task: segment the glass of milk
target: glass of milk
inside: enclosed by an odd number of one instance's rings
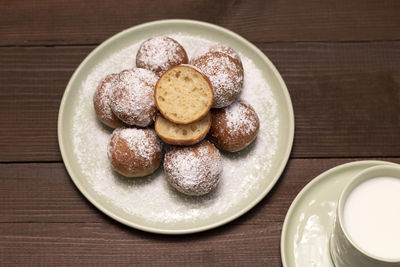
[[[400,266],[400,165],[382,165],[366,169],[351,179],[351,180],[344,189],[339,199],[334,229],[330,241],[330,250],[332,259],[337,267],[348,266],[357,267]]]

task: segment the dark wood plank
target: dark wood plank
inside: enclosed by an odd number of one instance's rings
[[[287,84],[294,105],[296,125],[295,143],[292,157],[345,157],[400,156],[400,70],[400,42],[391,42],[357,43],[295,43],[257,44],[267,56],[269,56],[281,73]],[[58,108],[66,85],[75,68],[94,47],[26,47],[22,48],[0,48],[0,113],[7,116],[0,116],[0,161],[61,161],[56,134]]]
[[[259,0],[255,1],[210,1],[181,0],[151,1],[130,0],[120,1],[81,1],[77,0],[67,1],[52,0],[40,1],[8,1],[2,0],[0,6],[0,45],[65,44],[90,44],[99,43],[117,32],[129,27],[149,21],[171,18],[185,18],[205,21],[217,24],[232,30],[242,35],[249,40],[260,42],[315,41],[382,40],[400,40],[400,2],[395,0],[379,1],[371,0],[341,1],[292,1],[288,0],[272,1]]]
[[[0,227],[0,254],[1,264],[5,266],[23,265],[28,266],[156,266],[207,266],[280,266],[279,239],[280,223],[272,223],[265,225],[250,225],[238,227],[227,227],[201,234],[186,236],[159,236],[140,232],[111,223],[104,224],[96,223],[83,224],[69,223],[64,224],[34,223],[2,223]]]
[[[0,124],[2,128],[0,132],[0,161],[11,161],[28,160],[33,161],[42,160],[61,160],[58,144],[57,133],[57,119],[59,107],[64,90],[74,70],[94,47],[65,47],[63,48],[0,48],[0,112],[5,115],[0,117]]]
[[[285,172],[273,190],[254,208],[238,219],[226,225],[206,232],[182,236],[168,236],[151,234],[132,229],[116,222],[96,210],[80,195],[69,179],[61,163],[47,164],[0,164],[0,257],[2,265],[51,265],[78,265],[108,266],[136,264],[145,265],[185,265],[195,263],[199,265],[268,266],[280,266],[280,237],[282,225],[287,211],[293,199],[306,184],[323,171],[343,163],[353,161],[358,159],[295,159],[290,160]],[[387,158],[383,160],[400,163],[400,159]]]
[[[60,223],[64,222],[73,223],[105,222],[111,220],[96,209],[81,195],[70,179],[62,163],[45,164],[0,164],[0,223],[25,222],[47,222]],[[284,173],[272,191],[253,209],[245,215],[231,223],[235,225],[262,225],[274,222],[283,222],[287,210],[294,198],[303,187],[316,176],[324,171],[337,165],[360,159],[291,159]],[[385,160],[400,163],[400,158],[386,158]]]
[[[385,42],[370,44],[357,43],[347,44],[299,44],[275,45],[261,44],[260,47],[275,64],[286,82],[291,95],[294,108],[296,129],[293,156],[298,157],[374,156],[399,156],[400,150],[400,85],[400,43],[396,41],[394,49],[389,48],[395,43]]]
[[[107,221],[108,218],[100,212],[85,199],[74,185],[69,176],[62,163],[31,163],[29,164],[0,164],[0,223],[11,222],[52,222],[56,223],[63,222],[92,222]],[[286,189],[292,193],[284,196],[284,199],[277,199],[275,210],[267,210],[268,218],[263,218],[269,222],[281,221],[289,202],[288,196],[295,194],[297,187],[297,180]],[[252,221],[244,222],[240,221],[239,224],[259,224],[259,221]]]

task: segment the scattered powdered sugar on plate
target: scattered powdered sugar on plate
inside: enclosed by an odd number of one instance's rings
[[[147,177],[130,179],[124,178],[113,171],[107,157],[108,144],[112,131],[106,127],[97,119],[94,111],[92,98],[98,84],[107,74],[114,73],[134,67],[135,57],[141,41],[127,48],[113,54],[95,67],[79,89],[78,102],[73,111],[73,147],[82,173],[88,180],[94,191],[105,198],[114,205],[123,209],[126,213],[140,217],[152,222],[172,223],[177,222],[202,220],[214,215],[221,215],[238,205],[260,186],[260,182],[266,179],[266,175],[270,172],[273,158],[277,151],[279,121],[277,113],[277,104],[272,92],[259,70],[248,57],[241,55],[244,71],[244,85],[240,98],[250,104],[258,114],[260,121],[260,131],[255,141],[243,151],[235,153],[222,153],[223,161],[223,169],[219,184],[213,192],[200,197],[184,196],[169,185],[163,173],[162,166],[153,174]],[[189,58],[198,47],[211,45],[210,41],[200,37],[183,34],[167,35],[178,41],[185,49],[188,54]]]

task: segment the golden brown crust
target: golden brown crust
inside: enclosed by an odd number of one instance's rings
[[[109,145],[108,152],[108,156],[114,170],[126,177],[132,178],[135,177],[140,177],[148,175],[154,172],[160,165],[162,154],[162,145],[153,131],[149,129],[121,128],[117,128],[113,133]],[[131,138],[136,138],[137,142],[129,140]],[[128,134],[128,138],[124,137]]]
[[[174,123],[179,124],[190,124],[200,120],[208,113],[211,108],[213,101],[214,97],[214,93],[211,84],[209,80],[203,73],[199,71],[195,68],[189,65],[178,65],[180,66],[175,66],[166,71],[160,78],[157,82],[155,86],[154,95],[155,101],[157,108],[164,117]],[[201,77],[202,81],[207,84],[207,88],[205,88],[208,92],[209,96],[207,100],[206,106],[194,116],[192,118],[184,120],[180,119],[175,116],[171,116],[170,111],[165,108],[160,102],[159,98],[165,96],[160,96],[161,83],[165,82],[165,80],[169,78],[166,77],[172,72],[181,69],[186,69],[190,71],[194,72]],[[188,91],[183,97],[193,98],[192,93]],[[184,115],[186,115],[188,109],[181,112]],[[170,88],[171,92],[176,88]],[[193,101],[197,101],[195,98]],[[181,106],[178,104],[177,102],[177,106]]]
[[[157,134],[165,143],[173,145],[185,145],[183,146],[193,145],[203,140],[209,131],[211,124],[212,118],[209,112],[205,117],[199,121],[195,122],[191,124],[183,125],[176,124],[165,119],[160,114],[156,117],[155,124],[155,130]],[[171,134],[164,128],[169,128],[177,134]],[[187,135],[180,134],[183,130]]]
[[[118,77],[118,74],[109,74],[100,82],[94,94],[93,99],[94,108],[98,119],[107,126],[112,128],[116,128],[124,126],[124,123],[112,112],[110,104],[111,102],[112,91],[116,85]]]
[[[256,137],[259,130],[259,124],[260,124],[258,116],[253,108],[247,103],[243,101],[239,101],[227,107],[220,109],[214,109],[211,111],[212,115],[212,124],[209,132],[208,139],[212,142],[219,148],[229,152],[236,152],[242,150],[255,140]]]

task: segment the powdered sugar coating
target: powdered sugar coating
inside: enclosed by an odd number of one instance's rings
[[[217,186],[222,169],[222,159],[218,150],[209,141],[202,141],[202,142],[190,147],[172,147],[166,152],[164,160],[164,170],[167,178],[171,185],[179,191],[188,195],[195,195],[197,196],[206,194],[213,190]]]
[[[113,112],[112,113],[111,106],[112,93],[118,82],[118,74],[109,74],[100,82],[93,96],[93,102],[96,114],[100,121],[101,121],[109,127],[114,128],[121,127],[123,124]]]
[[[212,112],[212,123],[209,134],[209,139],[221,149],[231,152],[236,152],[242,150],[248,146],[256,137],[260,126],[260,122],[257,114],[251,105],[244,101],[240,100],[235,102],[227,107],[219,109],[214,109]]]
[[[247,102],[243,101],[238,101],[225,108],[226,124],[227,128],[229,132],[233,132],[238,131],[244,134],[248,134],[255,131],[258,127],[259,123],[258,117],[251,106],[249,107]]]
[[[199,57],[204,55],[209,52],[220,52],[226,54],[236,60],[240,65],[242,68],[242,63],[239,55],[236,51],[229,46],[227,45],[216,43],[218,44],[214,44],[207,46],[201,47],[197,49],[192,57],[192,59],[195,59]]]
[[[154,99],[154,88],[158,78],[154,73],[145,69],[135,68],[136,69],[125,70],[120,73],[117,85],[112,96],[111,107],[114,114],[125,123],[129,125],[135,125],[141,127],[145,127],[149,125],[154,121],[156,112],[156,107]]]
[[[148,177],[137,179],[123,179],[112,170],[107,155],[107,149],[111,134],[110,129],[103,127],[96,118],[92,102],[93,94],[98,84],[107,74],[116,73],[132,67],[138,49],[143,40],[140,40],[128,47],[116,52],[95,66],[79,88],[76,100],[77,104],[73,108],[73,147],[77,162],[77,170],[88,182],[95,194],[117,209],[121,210],[130,216],[134,216],[158,225],[180,224],[184,223],[190,225],[203,222],[211,217],[223,218],[255,194],[271,182],[271,168],[276,165],[275,157],[278,148],[279,130],[278,104],[272,91],[264,77],[262,71],[244,54],[240,54],[245,72],[244,85],[239,98],[245,100],[253,106],[261,121],[259,134],[251,148],[231,155],[222,154],[223,168],[218,187],[212,192],[203,196],[193,197],[185,196],[171,187],[165,177],[161,168]],[[169,35],[183,45],[190,57],[198,47],[214,44],[204,37],[183,33]]]
[[[113,131],[110,142],[108,146],[108,156],[114,168],[115,169],[122,174],[129,177],[135,177],[147,175],[153,172],[159,165],[161,160],[162,144],[153,130],[149,129],[125,128],[118,128]]]
[[[151,160],[151,159],[155,153],[160,153],[162,148],[161,143],[158,139],[157,136],[153,130],[147,129],[126,128],[120,130],[112,134],[115,134],[126,141],[130,150],[135,153],[136,156],[146,160]]]
[[[191,64],[200,69],[209,79],[213,87],[214,97],[213,108],[221,108],[230,105],[238,96],[242,89],[244,76],[243,70],[236,60],[226,54],[219,52],[209,52],[201,56],[191,60]]]
[[[149,39],[143,42],[139,49],[137,53],[136,60],[136,66],[138,67],[147,69],[154,72],[160,77],[165,71],[174,66],[182,64],[188,63],[188,58],[185,50],[178,42],[173,39],[169,37],[163,36],[158,36]]]

